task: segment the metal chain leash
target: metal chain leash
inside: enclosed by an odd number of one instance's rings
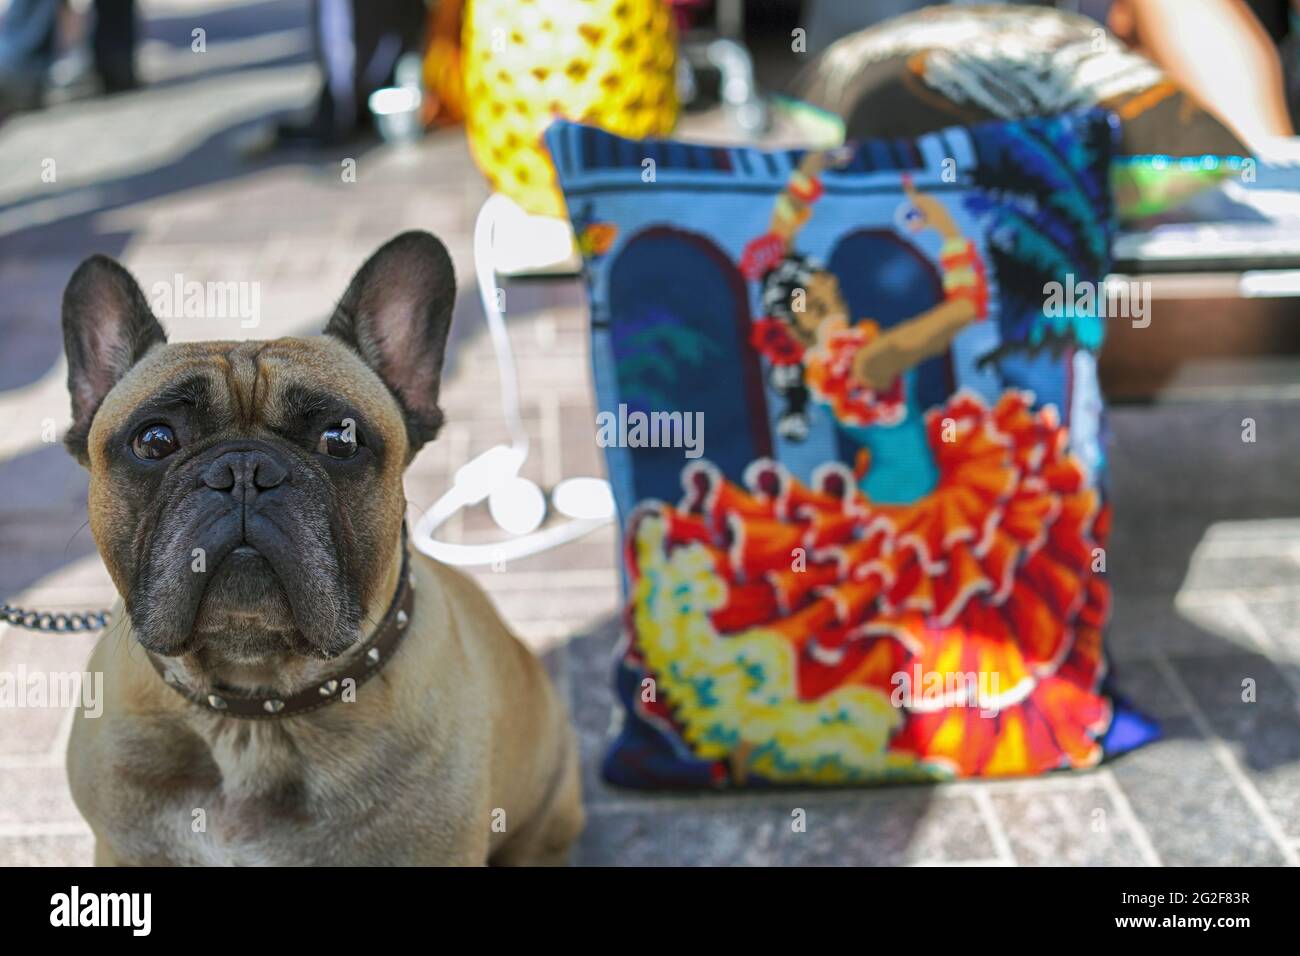
[[[14,606],[6,602],[0,602],[0,620],[12,625],[34,631],[57,633],[77,633],[103,629],[111,622],[111,613],[107,609],[96,612],[88,611],[76,613],[53,612],[30,610]]]

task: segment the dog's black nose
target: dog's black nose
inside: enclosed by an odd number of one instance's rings
[[[223,453],[211,462],[202,473],[203,483],[209,488],[230,493],[237,499],[242,501],[260,492],[272,489],[284,482],[288,476],[288,470],[271,455],[259,450],[238,450]]]

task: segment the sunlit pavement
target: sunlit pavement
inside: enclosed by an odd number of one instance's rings
[[[1092,772],[1032,780],[873,790],[655,796],[606,788],[598,779],[598,760],[615,717],[611,687],[618,581],[613,528],[533,559],[476,574],[509,622],[547,657],[573,707],[585,754],[589,822],[578,863],[1273,864],[1300,862],[1300,491],[1288,466],[1300,439],[1295,404],[1258,402],[1121,408],[1112,416],[1115,531],[1107,566],[1118,596],[1111,644],[1121,689],[1165,724],[1167,740]],[[495,362],[479,316],[470,252],[473,217],[486,192],[459,131],[439,132],[409,150],[369,144],[325,154],[252,152],[261,120],[306,102],[314,83],[305,1],[238,4],[174,0],[143,4],[151,18],[142,52],[146,89],[108,100],[79,102],[16,118],[0,129],[0,501],[0,596],[61,610],[106,606],[113,595],[85,524],[86,476],[47,432],[68,417],[57,313],[63,284],[82,257],[101,250],[124,260],[145,287],[175,280],[259,283],[261,316],[253,329],[235,319],[165,319],[172,339],[270,337],[314,331],[368,251],[404,228],[425,228],[444,238],[456,261],[462,287],[443,402],[449,425],[413,464],[407,483],[412,520],[443,491],[455,466],[507,436],[499,411]],[[566,476],[604,473],[596,446],[582,300],[576,281],[510,284],[509,311],[533,452],[525,473],[547,486]],[[0,864],[89,863],[92,840],[68,796],[62,763],[71,710],[0,708]],[[92,639],[30,634],[0,627],[0,671],[78,671]],[[448,538],[482,534],[491,523],[472,513],[445,530]],[[208,53],[190,52],[191,29],[207,29]],[[1257,442],[1240,440],[1244,417],[1257,420]],[[806,832],[790,828],[794,808],[806,810]],[[339,174],[346,159],[356,159],[356,183]],[[41,180],[46,159],[54,159],[55,182]],[[1243,702],[1244,681],[1253,681],[1254,702]]]

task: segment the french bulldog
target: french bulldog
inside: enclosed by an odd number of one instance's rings
[[[89,471],[89,527],[121,598],[89,664],[104,675],[103,716],[76,714],[66,762],[73,798],[95,834],[97,865],[559,864],[583,825],[576,736],[540,662],[507,629],[484,594],[468,578],[406,548],[402,472],[444,421],[436,400],[455,293],[453,266],[443,244],[427,233],[407,232],[386,243],[359,269],[319,337],[170,344],[133,277],[113,259],[97,255],[80,264],[64,292],[63,325],[73,417],[65,445]]]

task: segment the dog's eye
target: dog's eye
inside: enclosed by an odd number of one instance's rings
[[[144,427],[136,436],[132,444],[133,453],[142,460],[159,460],[172,454],[180,447],[179,442],[171,428],[164,424],[156,423]]]
[[[355,455],[358,447],[356,438],[355,429],[342,426],[334,426],[324,430],[321,435],[316,449],[318,453],[337,459],[347,459]]]

